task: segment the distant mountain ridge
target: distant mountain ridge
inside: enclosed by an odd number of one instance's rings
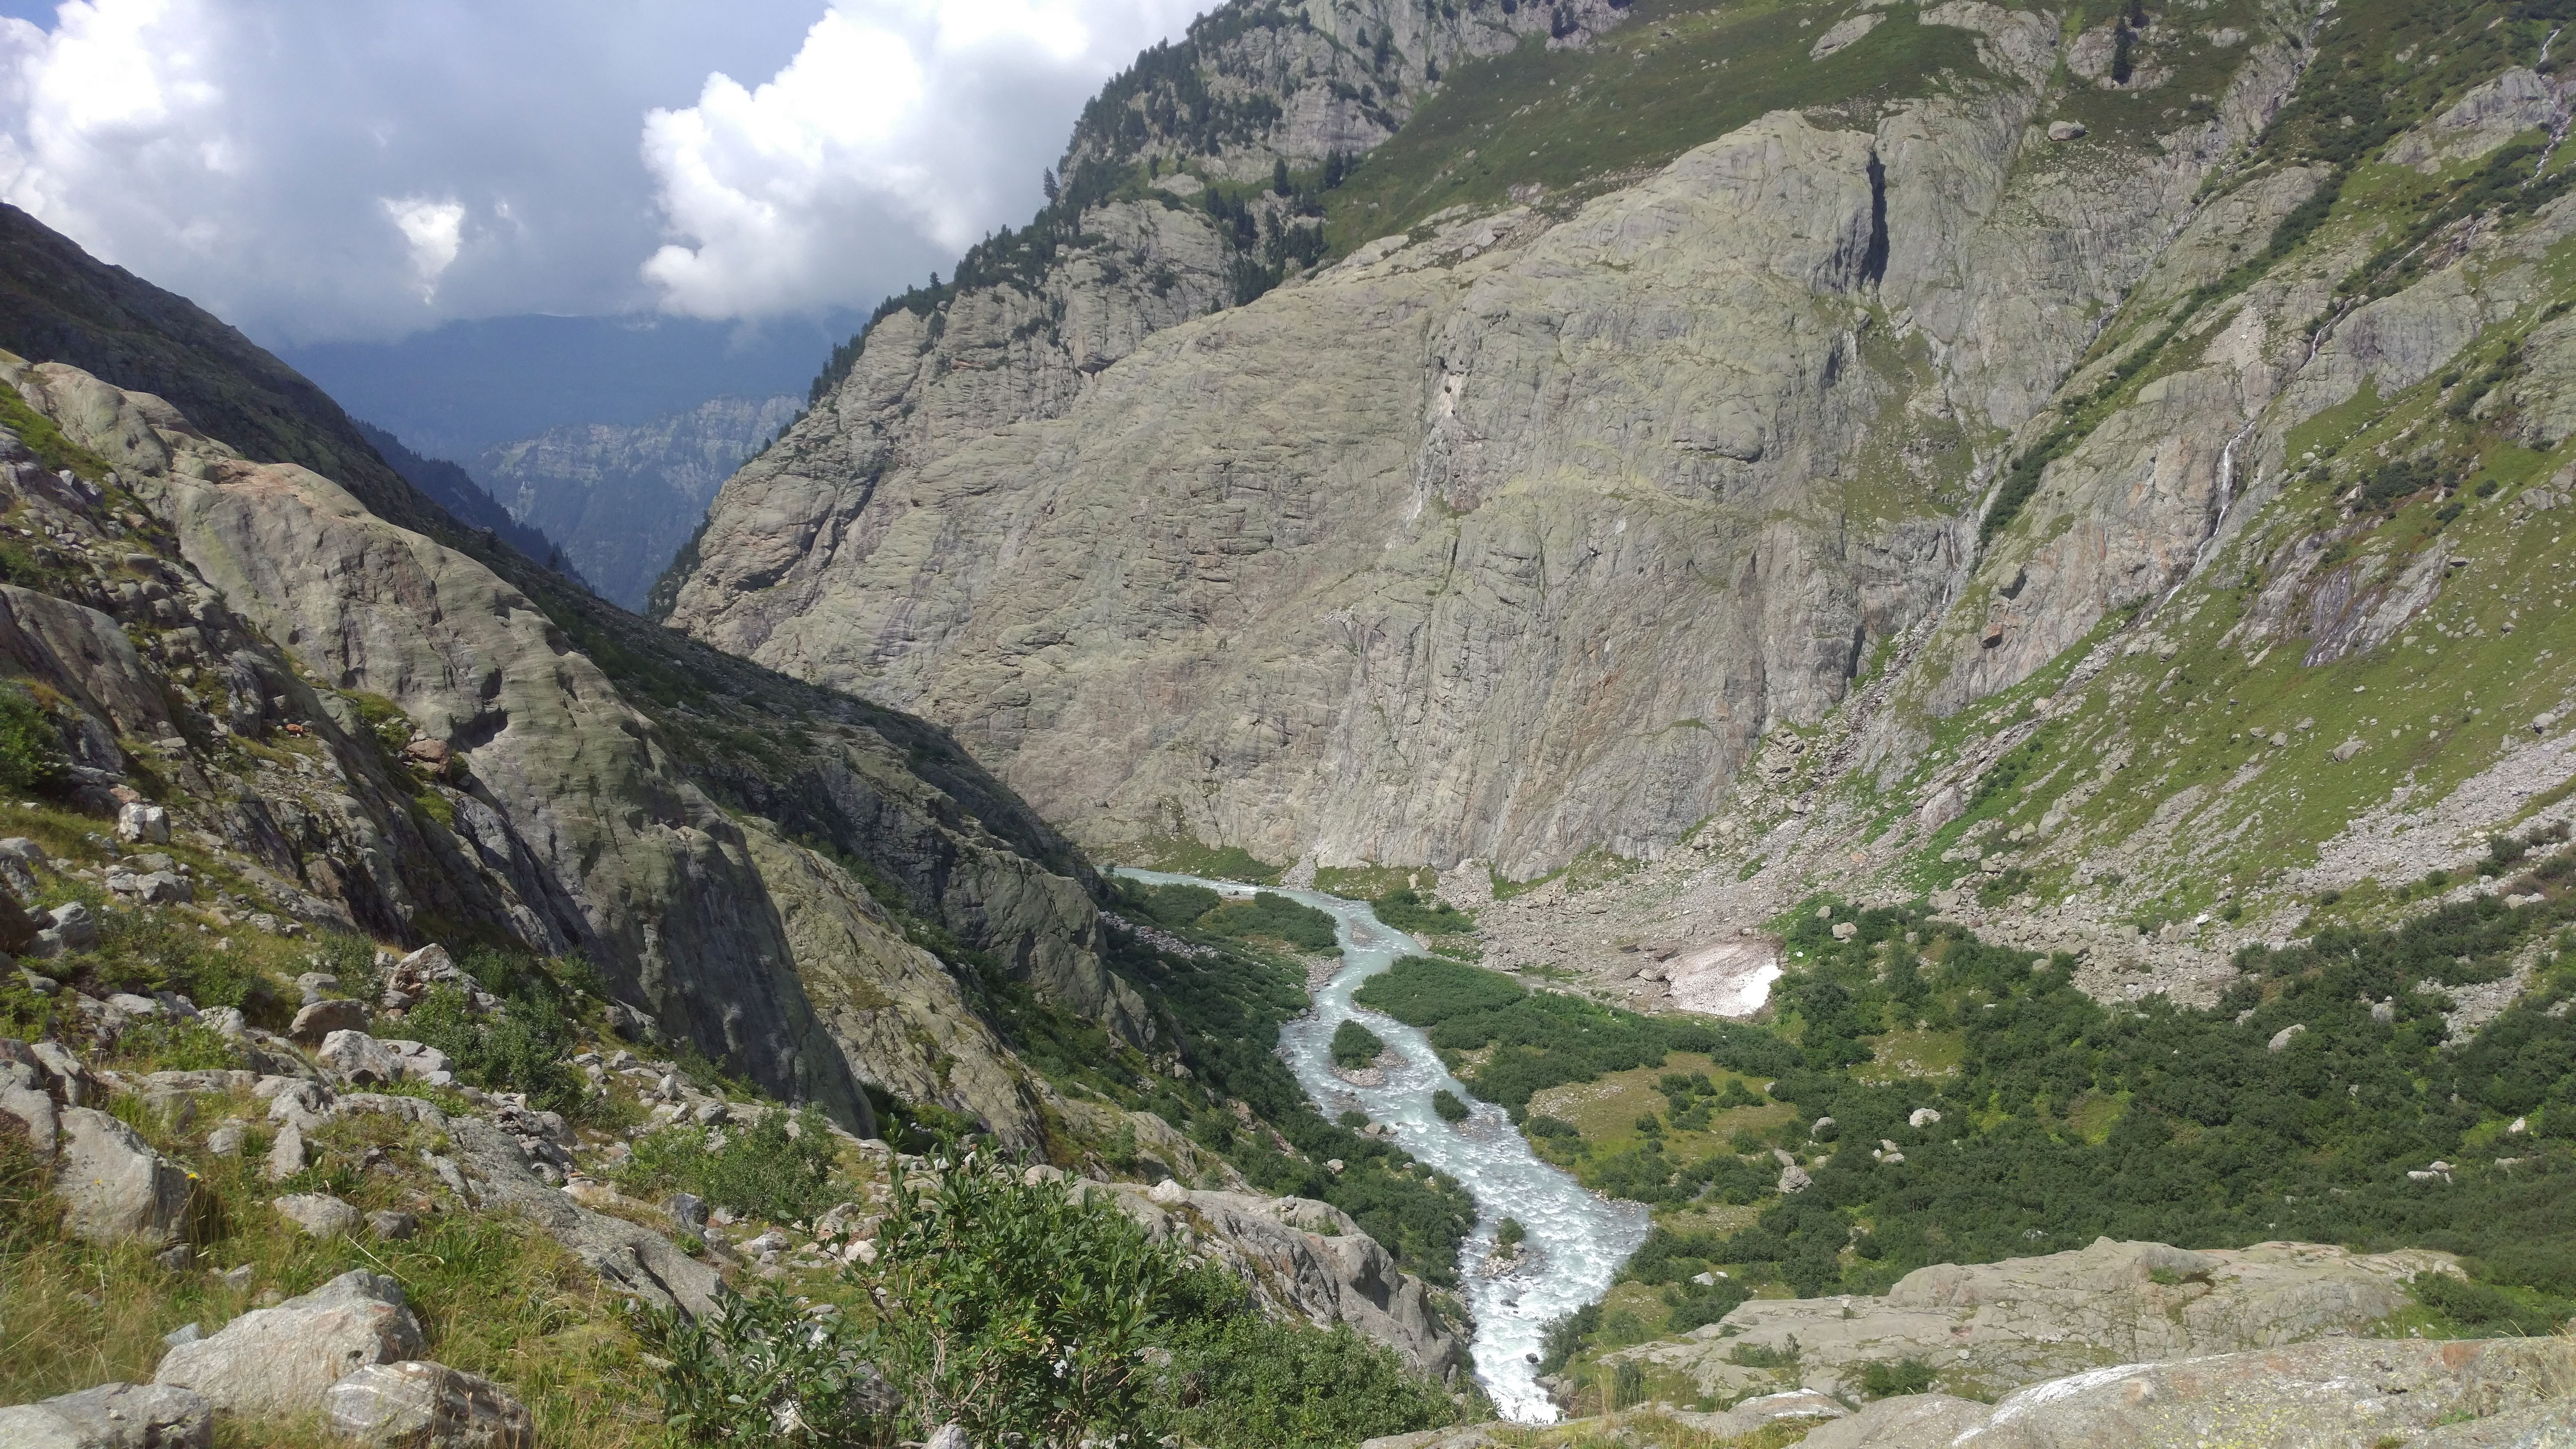
[[[524,532],[538,533],[559,543],[566,561],[605,598],[640,613],[654,584],[697,528],[722,480],[799,415],[799,396],[785,393],[763,399],[727,396],[640,425],[570,424],[486,450],[473,460],[473,487]]]
[[[285,348],[278,354],[352,413],[369,419],[424,455],[470,462],[488,449],[574,425],[640,426],[683,412],[716,397],[802,396],[831,350],[864,323],[864,313],[830,312],[813,316],[730,323],[650,314],[597,317],[512,316],[455,322],[390,343],[340,342]]]

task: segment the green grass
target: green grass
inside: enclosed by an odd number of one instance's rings
[[[1170,835],[1150,838],[1118,851],[1104,854],[1103,859],[1115,859],[1152,869],[1249,884],[1277,885],[1287,868],[1261,860],[1237,846],[1214,847],[1187,836]]]
[[[1552,51],[1533,40],[1504,55],[1460,63],[1396,136],[1367,157],[1329,198],[1328,235],[1337,254],[1410,228],[1447,206],[1500,206],[1513,186],[1537,183],[1558,199],[1597,194],[1775,109],[1847,106],[1873,120],[1879,102],[1922,94],[1943,71],[1967,79],[1985,74],[1968,31],[1914,23],[1915,10],[1900,5],[1867,37],[1818,63],[1807,52],[1842,7],[1771,0],[1708,5],[1691,0],[1638,0],[1628,21],[1581,49]]]

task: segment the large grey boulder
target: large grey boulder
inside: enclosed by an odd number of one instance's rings
[[[41,1079],[33,1068],[21,1062],[0,1060],[0,1114],[16,1121],[27,1136],[39,1159],[50,1161],[56,1152],[59,1133],[59,1114],[53,1100],[43,1089]]]
[[[211,1408],[206,1398],[191,1390],[172,1386],[111,1383],[36,1403],[0,1409],[0,1449],[205,1449],[211,1442]]]
[[[315,1054],[316,1060],[335,1075],[351,1085],[369,1086],[386,1084],[401,1079],[401,1069],[394,1054],[381,1042],[363,1030],[342,1029],[329,1032]],[[319,1010],[333,1003],[321,1002],[303,1009],[307,1012]]]
[[[318,1046],[339,1031],[365,1032],[369,1024],[368,1008],[362,1003],[351,1000],[323,1000],[300,1008],[287,1033],[292,1041],[309,1046]]]
[[[344,1274],[315,1291],[273,1307],[247,1313],[204,1340],[175,1347],[162,1359],[154,1382],[196,1389],[221,1411],[249,1416],[283,1416],[319,1411],[331,1386],[364,1366],[417,1359],[424,1345],[421,1331],[395,1281],[361,1270]]]
[[[273,1200],[272,1206],[283,1216],[294,1222],[304,1233],[317,1238],[353,1236],[363,1220],[357,1208],[335,1196],[314,1193],[290,1195]]]
[[[194,1175],[159,1155],[129,1126],[97,1109],[75,1106],[60,1113],[61,1140],[53,1190],[66,1206],[65,1227],[82,1240],[99,1244],[133,1241],[160,1248],[179,1240],[194,1188]]]
[[[331,1429],[344,1436],[388,1449],[527,1449],[535,1443],[534,1420],[523,1404],[490,1380],[433,1362],[409,1361],[360,1368],[330,1387],[323,1398]]]

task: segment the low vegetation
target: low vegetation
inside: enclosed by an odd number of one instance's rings
[[[804,1443],[877,1447],[923,1440],[944,1423],[962,1426],[973,1443],[1063,1446],[1101,1442],[1145,1443],[1169,1435],[1214,1449],[1319,1449],[1455,1421],[1461,1409],[1444,1391],[1342,1326],[1331,1330],[1261,1317],[1233,1276],[1191,1260],[1174,1240],[1153,1241],[1125,1214],[1011,1162],[972,1154],[940,1163],[936,1184],[920,1190],[898,1182],[875,1265],[848,1272],[852,1310],[813,1313],[775,1289],[732,1300],[725,1317],[692,1323],[663,1315],[644,1330],[671,1365],[662,1390],[670,1423],[691,1444]]]
[[[1787,1105],[1774,1132],[1737,1134],[1729,1148],[1693,1158],[1632,1148],[1613,1161],[1646,1163],[1609,1189],[1666,1208],[1623,1278],[1654,1289],[1669,1322],[1591,1312],[1561,1324],[1554,1355],[1708,1322],[1766,1283],[1799,1296],[1880,1292],[1914,1267],[2075,1249],[2102,1235],[2208,1248],[2296,1238],[2375,1250],[2418,1245],[2461,1253],[2470,1277],[2418,1283],[2434,1331],[2550,1332],[2576,1312],[2576,1152],[2576,1022],[2576,907],[2557,893],[2576,872],[2576,856],[2559,853],[2513,887],[2530,905],[2483,895],[2387,930],[2325,929],[2289,948],[2250,947],[2237,958],[2241,979],[2210,1009],[2098,1002],[2073,986],[2073,960],[1994,946],[1918,905],[1856,912],[1832,903],[1787,917],[1786,947],[1805,964],[1779,985],[1778,1074],[1760,1099]],[[2440,989],[2497,980],[2525,972],[2531,989],[2472,1039],[2453,1042]],[[1868,1077],[1877,1043],[1899,1033],[1956,1038],[1957,1064],[1936,1077]],[[1754,1094],[1666,1073],[1654,1137]],[[1586,1135],[1558,1117],[1533,1115],[1525,1125],[1543,1149],[1564,1158]],[[1775,1192],[1775,1147],[1802,1161],[1814,1185],[1792,1196]],[[1749,1219],[1712,1222],[1704,1210],[1718,1202],[1759,1206]]]

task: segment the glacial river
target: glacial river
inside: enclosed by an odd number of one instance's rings
[[[1329,1118],[1355,1108],[1388,1127],[1411,1155],[1462,1182],[1478,1203],[1479,1223],[1458,1264],[1462,1286],[1478,1326],[1472,1350],[1477,1379],[1505,1417],[1522,1422],[1553,1422],[1558,1412],[1536,1381],[1536,1357],[1547,1323],[1603,1296],[1619,1266],[1643,1244],[1650,1225],[1643,1205],[1607,1200],[1581,1187],[1571,1176],[1539,1159],[1497,1106],[1476,1101],[1444,1068],[1420,1031],[1352,1003],[1359,984],[1419,949],[1410,936],[1381,924],[1366,904],[1309,891],[1281,890],[1282,894],[1335,916],[1345,964],[1314,996],[1314,1011],[1284,1026],[1279,1050],[1312,1098]],[[1387,1042],[1391,1057],[1382,1087],[1354,1086],[1333,1071],[1328,1044],[1338,1024],[1355,1018]],[[1504,1217],[1518,1218],[1528,1232],[1521,1259],[1506,1271],[1489,1272],[1496,1228]],[[1254,886],[1121,867],[1118,873],[1149,884],[1195,883],[1238,898],[1253,895]],[[1432,1110],[1432,1093],[1445,1086],[1473,1105],[1473,1116],[1454,1127]]]

